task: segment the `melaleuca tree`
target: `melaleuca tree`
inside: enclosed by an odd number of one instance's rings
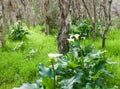
[[[40,15],[42,16],[45,23],[45,34],[48,35],[50,34],[50,28],[51,14],[51,8],[50,3],[54,1],[46,0],[40,0],[38,1],[39,5],[38,5],[40,9],[39,9],[42,14]]]
[[[5,42],[4,29],[4,23],[5,19],[4,15],[5,17],[4,13],[4,9],[3,0],[1,0],[0,3],[0,34],[1,46],[4,47],[5,46]]]
[[[72,9],[71,5],[72,7],[71,3],[72,5],[72,0],[57,0],[58,6],[58,37],[57,35],[58,43],[58,47],[59,53],[63,53],[63,54],[68,52],[69,50],[69,44],[67,38],[68,40],[69,35],[69,31],[71,24],[71,13]]]
[[[85,0],[82,0],[84,8],[86,9],[88,15],[92,25],[92,31],[94,42],[96,39],[96,28],[97,18],[96,5],[96,0],[92,0],[91,2],[93,7],[92,11],[90,9]],[[92,13],[90,12],[93,12],[93,16]],[[89,5],[90,5],[90,4],[89,3]]]
[[[102,39],[102,48],[106,47],[105,46],[106,37],[111,25],[111,10],[112,0],[103,0],[102,7],[103,5],[104,16],[105,28],[103,32]]]
[[[45,20],[46,28],[45,32],[48,36],[50,33],[50,8],[49,10],[50,6],[49,8],[50,2],[50,0],[44,0],[44,8]]]

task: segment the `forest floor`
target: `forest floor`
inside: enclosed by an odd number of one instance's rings
[[[25,82],[35,82],[38,78],[39,80],[39,70],[38,66],[40,62],[41,63],[47,64],[48,60],[48,53],[57,53],[57,44],[56,37],[55,35],[47,36],[39,30],[41,28],[38,26],[34,28],[31,28],[30,33],[31,34],[26,37],[29,39],[25,39],[23,42],[23,47],[18,49],[19,50],[13,50],[15,47],[21,43],[20,41],[14,42],[7,39],[7,44],[5,48],[1,49],[0,50],[0,89],[12,89],[13,87],[17,87],[21,85]],[[94,44],[96,49],[104,50],[108,50],[108,52],[106,55],[113,61],[117,62],[119,63],[111,66],[108,66],[108,69],[113,72],[114,75],[115,73],[115,78],[112,79],[110,78],[107,79],[109,82],[120,86],[120,64],[119,65],[120,59],[120,30],[111,30],[108,35],[106,42],[106,47],[103,49],[101,49],[101,40],[99,37],[96,42],[94,42],[91,40],[90,39],[85,41],[85,44]]]
[[[2,49],[0,49],[0,89],[12,89],[13,87],[17,87],[21,85],[25,82],[35,82],[38,78],[39,80],[39,71],[38,67],[39,63],[44,63],[45,65],[48,61],[48,53],[56,53],[57,51],[57,44],[55,36],[45,36],[39,29],[40,27],[38,26],[34,28],[31,28],[30,33],[27,38],[29,38],[22,41],[24,42],[23,46],[25,47],[18,50],[14,50],[16,51],[12,50],[21,43],[20,41],[14,42],[7,39],[6,47]]]

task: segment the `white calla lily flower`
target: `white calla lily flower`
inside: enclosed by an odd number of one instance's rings
[[[74,39],[66,39],[70,42],[74,42]]]
[[[62,56],[64,54],[57,54],[49,53],[48,56],[50,59],[54,59],[54,58]]]
[[[71,39],[75,36],[73,34],[70,34],[70,39]]]
[[[81,37],[81,39],[85,40],[86,38],[85,37]]]
[[[78,40],[80,35],[79,34],[75,34],[74,37]]]

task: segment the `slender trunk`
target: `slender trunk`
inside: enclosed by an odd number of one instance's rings
[[[91,14],[85,1],[86,0],[82,0],[84,6],[86,10],[92,25],[92,32],[94,42],[96,39],[96,22],[97,22],[96,18],[97,20],[96,15],[97,15],[96,12],[96,5],[94,4],[96,4],[94,0],[93,0],[94,12],[94,19],[92,19],[92,15]]]
[[[103,33],[102,40],[102,48],[106,47],[105,46],[105,44],[107,33],[109,30],[111,23],[111,8],[112,0],[109,0],[108,3],[108,7],[109,5],[108,10],[107,12],[107,8],[105,4],[105,0],[103,3],[103,8],[105,17],[105,21],[106,25],[105,23],[105,29]]]
[[[69,51],[69,43],[67,39],[68,39],[69,35],[69,31],[71,24],[71,11],[72,7],[71,9],[72,4],[71,6],[71,0],[58,0],[58,8],[59,6],[58,11],[59,11],[58,14],[58,38],[57,36],[58,42],[58,47],[59,53],[65,54],[66,53]]]
[[[68,39],[69,35],[68,36],[69,32],[70,25],[68,25],[62,24],[62,26],[58,28],[58,38],[57,36],[58,40],[58,47],[59,53],[65,54],[66,53],[69,51],[69,43],[67,39]],[[64,21],[64,23],[65,23],[65,22]]]
[[[105,43],[106,39],[105,34],[102,38],[102,48],[106,47],[105,46]]]
[[[48,16],[47,15],[45,21],[46,23],[45,34],[48,35],[50,34],[50,17]]]
[[[0,17],[1,17],[0,20],[1,21],[0,24],[0,35],[1,33],[0,37],[1,41],[1,46],[4,47],[5,46],[5,42],[4,29],[4,25],[5,21],[4,23],[5,19],[4,14],[4,9],[3,0],[1,0],[0,4],[2,9],[1,12],[2,13]]]
[[[107,22],[107,24],[104,31],[102,38],[102,48],[106,47],[105,46],[106,37],[107,33],[109,30],[111,23],[110,21],[108,24]]]
[[[48,35],[50,34],[50,14],[49,9],[50,11],[49,6],[50,3],[49,0],[45,0],[44,7],[45,11],[44,15],[45,13],[45,21],[46,25],[45,34]]]
[[[9,10],[10,22],[10,26],[13,22],[12,17],[12,5],[11,0],[9,0],[8,3]]]
[[[97,0],[93,0],[93,4],[94,12],[94,19],[93,23],[94,21],[93,26],[93,36],[95,42],[96,40],[96,31],[97,21],[97,17],[96,6],[96,2],[95,1]]]
[[[92,24],[93,33],[92,33],[94,41],[96,41],[96,23],[94,21]]]
[[[93,20],[88,8],[86,4],[85,0],[82,0],[84,6],[86,10],[91,22],[93,22]]]

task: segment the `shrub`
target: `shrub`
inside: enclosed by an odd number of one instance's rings
[[[80,44],[80,41],[75,41],[77,42],[72,42],[70,46],[70,52],[65,55],[51,60],[51,64],[48,68],[44,68],[43,65],[40,65],[40,74],[45,76],[41,77],[42,80],[46,79],[46,77],[51,78],[47,80],[46,81],[48,84],[50,81],[47,81],[51,79],[51,82],[55,80],[55,82],[53,82],[53,85],[56,86],[56,89],[84,89],[82,88],[89,89],[101,89],[106,88],[104,87],[108,85],[107,84],[106,80],[104,76],[108,76],[112,77],[114,76],[110,72],[106,70],[106,65],[110,63],[108,58],[105,57],[105,55],[106,51],[96,51],[92,45],[89,45],[85,46],[85,47]],[[50,87],[47,85],[45,85],[41,82],[45,87]],[[45,70],[47,71],[42,71]],[[52,89],[51,87],[50,89]]]
[[[111,72],[107,71],[106,66],[106,65],[111,64],[113,63],[109,61],[109,60],[105,55],[106,51],[96,51],[92,45],[89,45],[85,46],[81,45],[81,40],[78,39],[78,36],[76,36],[71,42],[69,39],[70,43],[70,50],[66,55],[58,54],[49,54],[50,62],[49,66],[47,67],[42,64],[39,65],[39,68],[40,78],[36,83],[31,85],[27,84],[22,85],[22,89],[27,88],[25,89],[29,89],[28,86],[35,87],[31,89],[107,89],[107,84],[105,76],[108,76],[113,78],[114,77]],[[114,87],[113,89],[115,89]]]
[[[71,29],[71,33],[74,34],[79,34],[83,37],[84,37],[88,38],[91,34],[92,30],[92,25],[91,25],[89,20],[83,20],[83,22],[82,20],[78,26],[74,25],[72,25]]]
[[[17,21],[17,22],[10,26],[10,30],[9,39],[14,40],[23,40],[23,38],[25,38],[28,33],[28,29],[25,23],[20,21]]]
[[[90,21],[88,20],[84,20],[82,21],[81,21],[79,25],[72,25],[70,32],[72,34],[80,34],[82,38],[83,37],[90,38],[88,37],[92,36],[92,26]],[[97,26],[96,29],[96,36],[98,37],[102,37],[102,30],[104,26],[102,21],[98,20]]]

